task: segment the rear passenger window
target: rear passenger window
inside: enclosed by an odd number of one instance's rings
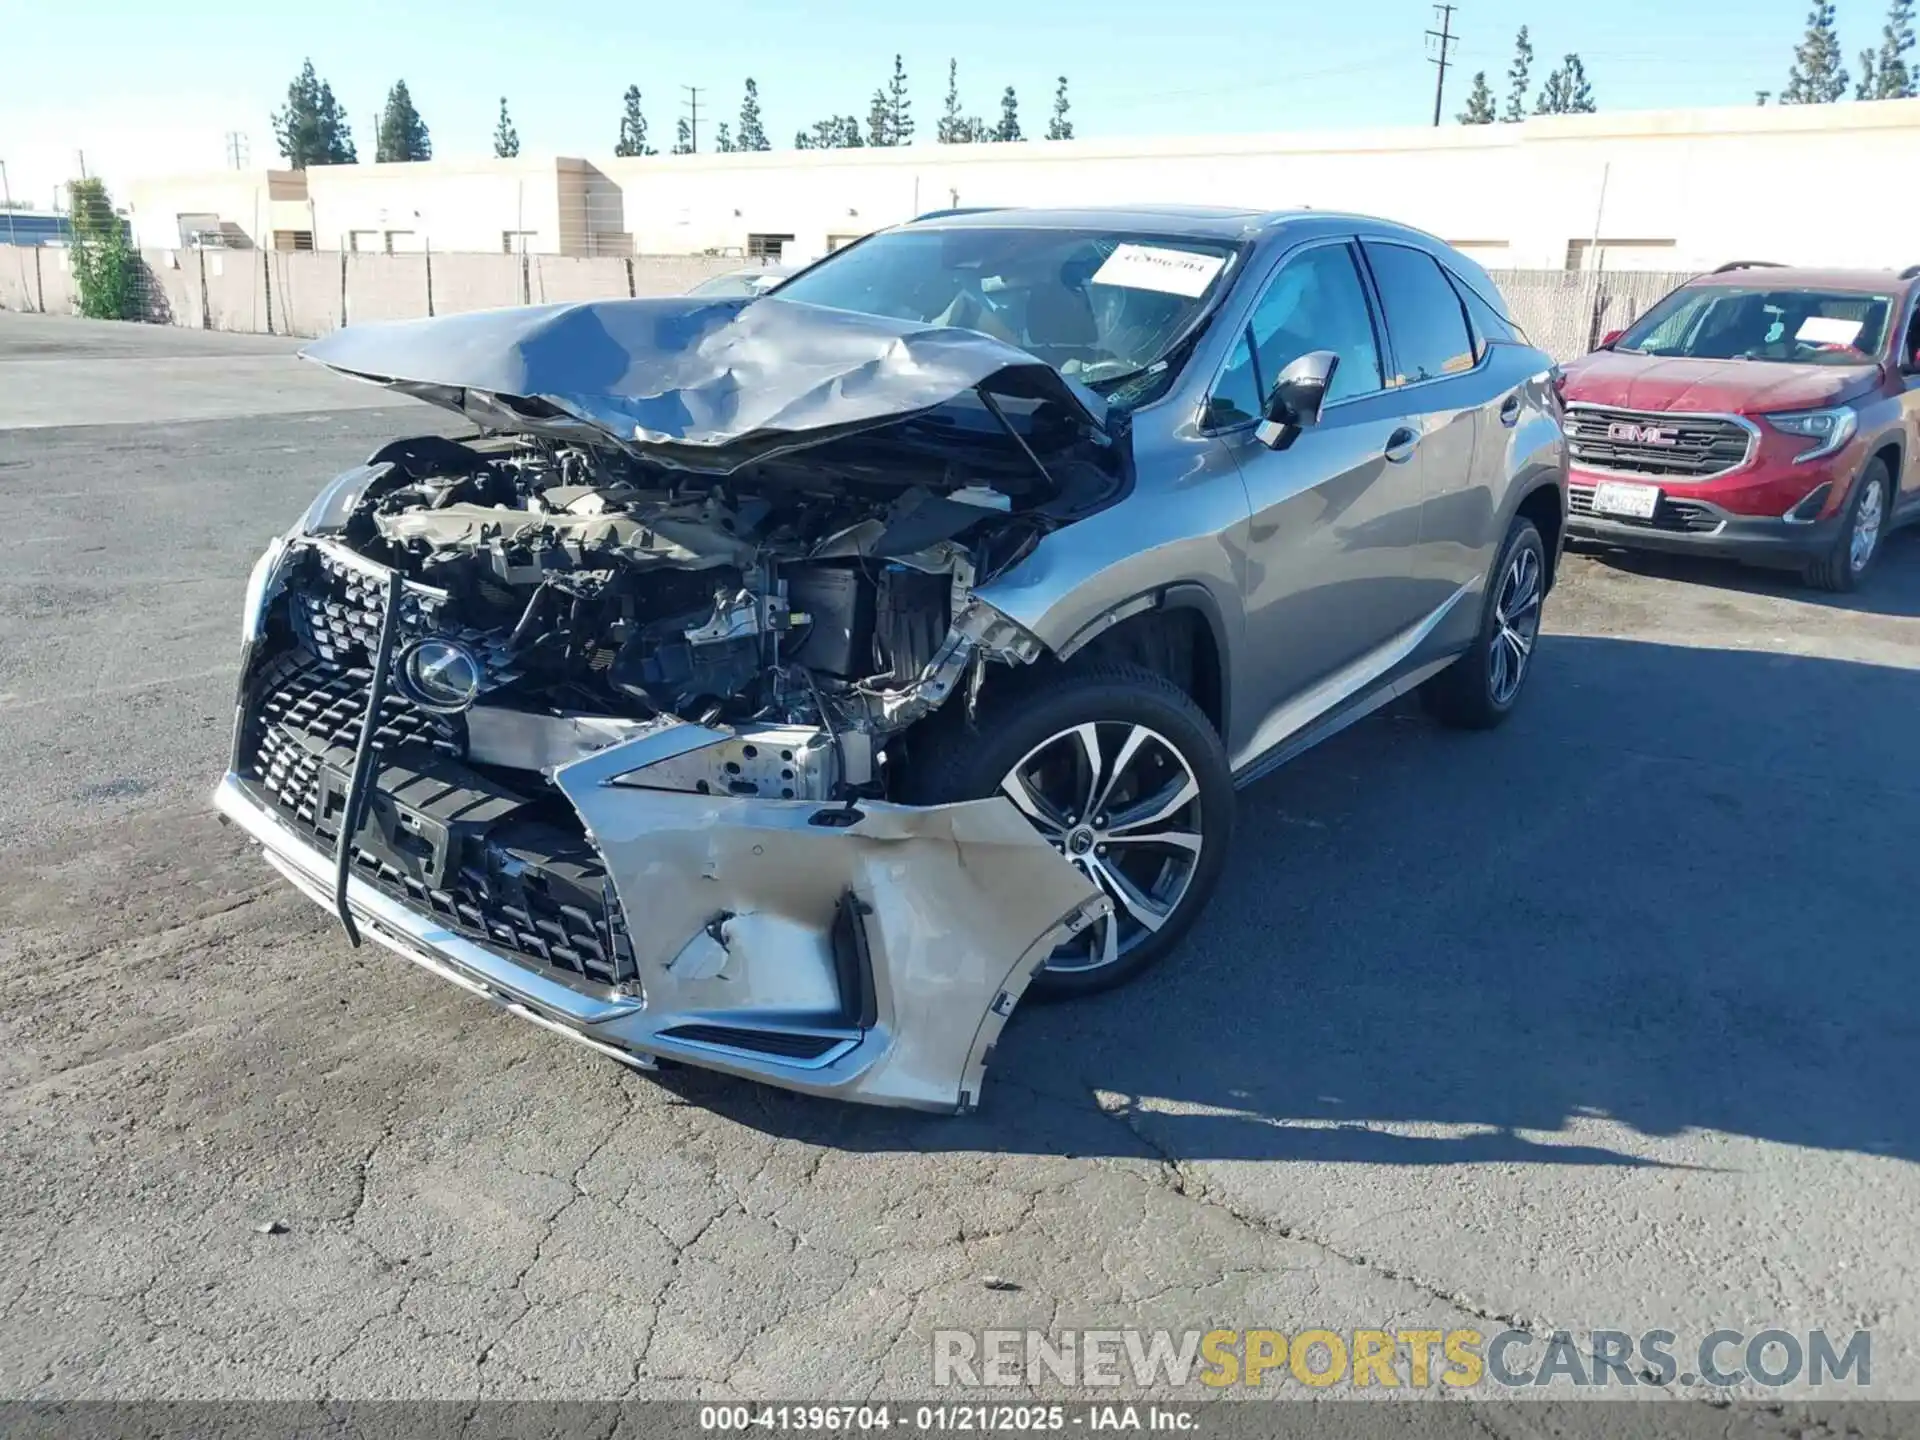
[[[1488,345],[1496,343],[1518,343],[1521,337],[1516,327],[1458,275],[1448,271],[1448,277],[1466,309],[1471,328],[1475,360],[1483,357]]]
[[[1469,371],[1477,363],[1462,304],[1437,262],[1424,252],[1406,246],[1368,242],[1365,247],[1381,299],[1398,372],[1389,385],[1409,384]]]

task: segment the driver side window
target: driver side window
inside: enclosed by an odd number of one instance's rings
[[[1348,244],[1316,246],[1286,263],[1269,283],[1213,388],[1208,405],[1209,424],[1232,425],[1259,418],[1280,372],[1301,355],[1326,349],[1340,358],[1328,395],[1328,404],[1382,389],[1380,357],[1368,301]]]

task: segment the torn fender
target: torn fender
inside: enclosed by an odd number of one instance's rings
[[[1109,903],[1090,880],[1049,846],[1005,797],[923,808],[862,802],[851,825],[837,805],[644,789],[644,766],[680,752],[671,731],[610,748],[558,770],[554,780],[583,817],[623,906],[645,997],[643,1034],[633,1016],[601,1039],[786,1086],[871,1103],[960,1111],[976,1104],[988,1051],[1036,969],[1060,942],[1106,913]],[[671,1033],[690,1026],[843,1034],[853,1043],[811,1069],[763,1057],[686,1048]],[[833,925],[849,893],[859,902],[871,975],[873,1023],[860,1026],[836,970]],[[689,725],[688,746],[710,733]]]

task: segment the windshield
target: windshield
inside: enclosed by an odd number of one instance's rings
[[[1892,297],[1864,292],[1785,290],[1714,285],[1679,291],[1648,312],[1617,341],[1612,349],[1658,356],[1841,365],[1857,365],[1871,361],[1879,352],[1892,309]]]
[[[1090,230],[967,228],[888,231],[840,252],[781,286],[781,298],[921,323],[972,328],[1025,350],[1079,382],[1109,392],[1168,357],[1223,286],[1237,251],[1225,243]]]

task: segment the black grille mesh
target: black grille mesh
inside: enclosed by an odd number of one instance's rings
[[[464,737],[460,719],[433,714],[390,694],[383,705],[374,744],[381,757],[372,813],[351,851],[355,873],[408,905],[433,915],[449,928],[553,971],[606,986],[632,987],[636,972],[622,914],[600,857],[574,819],[557,823],[553,807],[517,794],[462,764]],[[371,672],[334,666],[298,649],[267,664],[250,689],[241,769],[260,797],[329,853],[338,841],[338,810],[360,732]]]

